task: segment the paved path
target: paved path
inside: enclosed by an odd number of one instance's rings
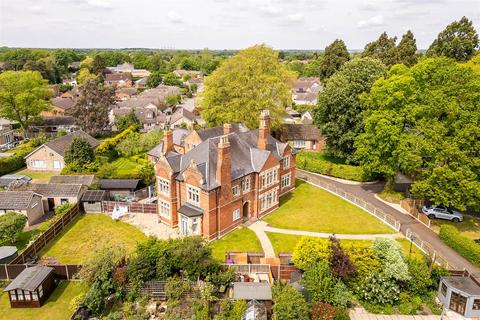
[[[349,315],[351,320],[439,320],[442,318],[437,315],[385,315],[369,313],[365,309],[360,307],[350,309]]]
[[[255,233],[261,244],[264,253],[266,258],[273,258],[275,257],[275,253],[272,245],[270,240],[265,232],[265,230],[266,222],[262,221],[263,220],[259,220],[255,222],[248,226],[248,228],[255,232]]]
[[[321,175],[297,169],[297,178],[306,179],[311,183],[317,185],[321,182],[331,184],[348,192],[363,200],[368,202],[392,216],[401,223],[400,233],[405,234],[408,227],[424,241],[428,243],[448,261],[456,269],[460,270],[465,269],[472,273],[480,273],[480,268],[476,267],[471,263],[462,257],[456,252],[441,241],[436,233],[412,217],[401,212],[379,200],[374,195],[383,189],[383,183],[356,185],[346,184],[324,177]]]

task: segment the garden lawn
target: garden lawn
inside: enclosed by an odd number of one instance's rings
[[[222,238],[211,243],[212,253],[213,257],[217,260],[223,262],[225,261],[225,253],[230,252],[263,252],[261,245],[255,233],[246,227],[242,227],[241,229],[238,229],[228,234]]]
[[[267,234],[277,255],[280,252],[289,253],[293,253],[294,250],[297,244],[304,236],[296,235],[290,235],[278,233],[267,232]],[[366,240],[340,240],[341,243],[351,245],[357,246],[368,247],[372,245],[374,241]],[[409,254],[410,242],[406,239],[396,239],[401,244],[403,253],[407,258]],[[424,255],[418,248],[412,245],[412,257],[417,259],[421,259]],[[324,238],[315,238],[326,242],[330,240]]]
[[[445,220],[437,219],[431,219],[431,223],[433,230],[439,234],[440,226],[444,224],[450,225],[454,227],[463,235],[473,240],[480,239],[480,218],[475,217],[466,215],[464,215],[464,220],[457,223]]]
[[[143,154],[130,157],[120,157],[111,163],[116,167],[116,171],[114,173],[112,178],[128,178],[138,176],[139,170],[145,162]]]
[[[48,182],[52,176],[61,174],[59,172],[49,171],[34,171],[26,169],[25,169],[15,172],[15,174],[24,175],[30,177],[33,181],[42,182]]]
[[[288,229],[341,234],[379,234],[394,233],[394,230],[389,227],[378,219],[356,206],[320,188],[302,181],[296,180],[296,189],[291,193],[284,196],[280,199],[280,207],[264,219],[267,222],[274,227]]]
[[[95,250],[100,249],[105,246],[110,245],[117,247],[123,245],[129,254],[134,251],[138,243],[145,241],[147,237],[142,231],[131,225],[121,221],[117,221],[106,215],[102,214],[88,214],[88,213],[78,218],[58,236],[45,248],[40,253],[40,257],[53,257],[61,263],[68,264],[82,264],[95,253]]]
[[[0,288],[0,320],[66,320],[71,318],[72,313],[69,307],[71,300],[75,297],[87,291],[87,285],[81,282],[70,282],[62,281],[55,290],[46,302],[41,308],[11,308],[9,301],[8,294],[3,292],[3,288]]]

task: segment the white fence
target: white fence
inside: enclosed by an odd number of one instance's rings
[[[299,169],[298,168],[296,178],[306,181],[313,181],[317,185],[352,203],[362,208],[369,213],[373,215],[391,227],[398,232],[401,226],[400,222],[390,215],[384,212],[380,209],[376,207],[372,204],[359,198],[352,194],[347,192],[340,188],[316,178],[314,173],[310,173]]]
[[[448,262],[448,260],[441,255],[428,243],[424,241],[414,232],[407,228],[406,233],[406,238],[410,241],[422,251],[429,256],[432,261],[433,262],[449,270],[456,270],[460,268]]]

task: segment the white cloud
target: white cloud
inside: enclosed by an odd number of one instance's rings
[[[376,15],[378,16],[374,16],[368,19],[359,21],[357,25],[358,28],[364,28],[364,29],[373,27],[377,26],[381,26],[384,25],[384,17],[381,15]]]
[[[300,13],[296,13],[294,14],[290,14],[286,16],[286,19],[293,22],[297,22],[302,20],[304,19],[304,15]]]
[[[183,19],[182,18],[179,14],[174,11],[169,11],[167,15],[167,18],[173,23],[182,23]]]

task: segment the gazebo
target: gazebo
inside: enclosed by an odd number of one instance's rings
[[[480,284],[471,277],[463,276],[447,276],[441,278],[438,293],[438,297],[445,307],[467,318],[480,318]]]

